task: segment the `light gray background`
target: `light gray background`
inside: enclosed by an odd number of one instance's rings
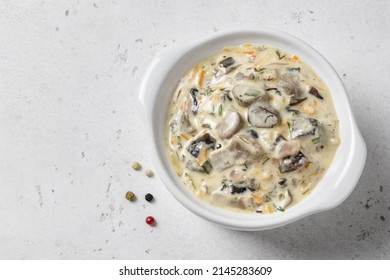
[[[390,167],[389,154],[390,38],[390,1],[238,1],[234,0],[160,1],[101,0],[87,1],[18,1],[0,0],[0,259],[217,259],[390,259]],[[270,27],[291,33],[315,47],[333,64],[346,86],[359,125],[368,147],[367,163],[360,181],[352,195],[336,209],[312,216],[282,228],[263,232],[240,232],[223,229],[202,220],[188,211],[172,197],[156,177],[150,179],[130,168],[131,161],[140,161],[145,168],[152,166],[143,126],[137,108],[137,89],[148,64],[157,52],[178,42],[197,39],[217,31],[237,26]],[[124,200],[126,190],[132,190],[142,198],[133,203]],[[149,213],[158,219],[158,226],[151,228],[143,220]],[[153,193],[157,200],[152,204],[144,203],[142,196],[147,192]]]

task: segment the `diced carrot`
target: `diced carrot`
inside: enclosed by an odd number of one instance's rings
[[[218,100],[220,96],[218,93],[214,92],[212,95],[211,100],[214,101],[218,101]]]
[[[186,99],[182,104],[181,102],[180,108],[182,111],[186,111],[188,108],[188,103]]]
[[[293,58],[295,61],[299,60],[299,57],[296,55],[294,55]]]
[[[180,132],[180,135],[183,139],[188,140],[189,140],[189,136],[185,133],[184,132]]]
[[[268,203],[264,205],[264,212],[269,214],[273,213],[273,209],[274,211],[272,204]]]
[[[256,55],[257,53],[255,51],[249,50],[245,50],[243,53],[247,55]]]
[[[199,165],[203,165],[207,160],[207,152],[208,152],[207,148],[202,148],[200,151],[198,156],[196,160]]]
[[[199,71],[198,78],[198,84],[201,89],[203,85],[204,72],[205,73],[204,69],[200,69]]]
[[[172,145],[176,145],[178,142],[178,137],[177,136],[173,136],[170,138],[170,142]]]

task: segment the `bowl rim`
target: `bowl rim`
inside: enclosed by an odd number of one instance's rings
[[[367,151],[365,142],[357,126],[344,85],[332,65],[315,49],[303,41],[287,33],[271,29],[237,28],[218,32],[186,44],[170,46],[155,56],[144,75],[139,91],[139,108],[145,124],[152,159],[157,175],[171,194],[184,206],[195,214],[209,221],[227,228],[252,231],[269,229],[282,226],[312,214],[334,208],[343,202],[351,193],[355,187],[360,177],[364,167]],[[285,212],[268,215],[254,215],[226,210],[211,205],[196,197],[183,186],[176,176],[172,176],[172,169],[167,162],[165,150],[165,140],[161,141],[158,124],[162,121],[156,112],[161,109],[161,104],[168,101],[160,99],[162,88],[171,76],[177,77],[176,84],[170,87],[175,88],[178,80],[188,68],[186,64],[192,65],[190,61],[195,62],[206,55],[213,52],[206,52],[217,43],[236,41],[241,38],[253,38],[281,40],[293,49],[302,51],[308,55],[306,61],[314,58],[313,62],[318,62],[321,67],[314,70],[318,73],[318,69],[324,69],[329,77],[327,82],[320,76],[328,87],[337,88],[337,99],[341,104],[335,103],[336,97],[331,93],[334,105],[338,105],[337,114],[341,113],[345,115],[345,136],[341,139],[345,151],[340,151],[340,146],[337,152],[344,162],[339,167],[339,176],[333,180],[330,190],[338,190],[332,194],[330,191],[323,191],[323,198],[317,200],[316,204],[310,202],[309,196],[295,206]],[[332,166],[337,155],[313,192],[317,189]],[[185,71],[176,70],[176,75],[171,73],[179,66]],[[164,94],[171,97],[173,91]],[[165,118],[167,108],[163,108]],[[343,143],[344,139],[348,139],[347,143]],[[241,44],[247,42],[241,40]],[[250,216],[258,218],[247,218]],[[328,83],[332,83],[331,87]]]

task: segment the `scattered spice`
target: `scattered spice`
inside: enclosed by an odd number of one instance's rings
[[[154,198],[152,194],[148,193],[145,195],[145,200],[149,202],[151,202]]]
[[[141,166],[139,162],[133,162],[132,164],[132,168],[135,170],[140,170],[141,168]]]
[[[155,218],[151,216],[146,217],[146,220],[145,220],[147,224],[152,226],[153,225],[155,224]]]
[[[385,221],[385,217],[383,216],[384,215],[380,216],[380,219],[383,221]]]
[[[127,194],[125,195],[126,199],[130,201],[134,201],[135,199],[135,194],[133,192],[129,191],[125,193]]]
[[[153,171],[149,169],[146,169],[145,171],[145,175],[148,177],[152,177],[153,175]]]

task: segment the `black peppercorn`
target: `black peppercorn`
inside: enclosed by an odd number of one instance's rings
[[[145,200],[149,202],[151,202],[153,199],[154,198],[152,194],[149,193],[145,195]]]

